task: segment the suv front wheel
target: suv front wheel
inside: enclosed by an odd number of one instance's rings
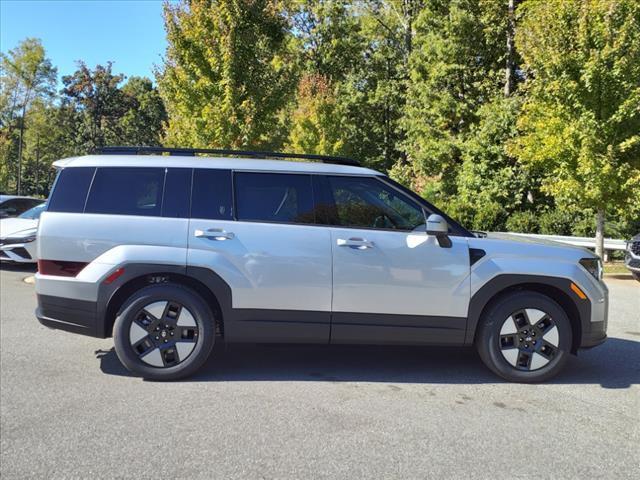
[[[476,339],[476,347],[485,365],[496,374],[509,381],[530,383],[546,381],[554,376],[561,370],[568,359],[572,343],[572,331],[569,319],[563,309],[551,298],[533,291],[519,291],[504,295],[491,304],[481,319]]]
[[[189,288],[173,284],[164,284],[145,287],[130,297],[123,308],[114,325],[114,342],[117,355],[126,368],[143,378],[155,380],[174,380],[191,375],[206,361],[213,347],[215,336],[215,325],[213,313],[201,297]]]

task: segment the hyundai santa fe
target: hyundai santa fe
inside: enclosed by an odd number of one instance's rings
[[[207,359],[215,342],[269,342],[331,344],[473,345],[488,368],[505,379],[518,382],[541,382],[555,375],[578,349],[598,345],[606,339],[608,295],[599,258],[588,250],[549,242],[543,243],[500,235],[475,235],[422,198],[384,175],[344,158],[274,153],[150,148],[106,148],[99,154],[56,161],[58,176],[38,228],[37,319],[48,327],[101,338],[113,336],[117,356],[130,371],[147,379],[174,380],[194,373]]]

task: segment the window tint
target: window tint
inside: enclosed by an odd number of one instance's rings
[[[92,180],[95,171],[94,167],[74,167],[61,170],[58,175],[53,192],[52,192],[49,200],[47,209],[48,211],[59,212],[82,213],[84,209],[88,190]]]
[[[232,195],[231,191],[232,185],[231,174],[231,170],[209,169],[195,169],[193,177],[193,187],[191,207],[191,218],[209,219],[230,220],[233,218],[232,213]]]
[[[313,209],[311,175],[289,174],[255,173],[246,173],[236,172],[235,177],[235,189],[237,213],[238,220],[247,220],[286,223],[315,223],[315,217]]]
[[[169,168],[166,173],[162,206],[162,217],[188,218],[190,202],[191,191],[192,169],[182,168]]]
[[[138,168],[130,167],[124,168],[108,167],[97,169],[91,188],[85,209],[86,213],[152,216],[159,216],[161,212],[162,196],[165,172],[165,168]]]
[[[424,214],[420,206],[416,204],[399,192],[374,178],[360,177],[337,177],[328,177],[329,190],[336,205],[334,223],[344,226],[383,229],[391,229],[411,231],[425,224]]]

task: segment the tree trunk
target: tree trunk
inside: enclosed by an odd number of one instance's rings
[[[513,91],[513,80],[514,58],[514,45],[515,23],[514,6],[515,0],[508,0],[508,16],[507,39],[507,51],[506,58],[505,73],[504,96],[509,97]]]
[[[605,217],[605,213],[603,209],[598,209],[596,219],[596,253],[600,258],[604,260],[604,237]]]
[[[18,162],[17,167],[17,195],[21,195],[21,178],[22,168],[23,144],[24,127],[26,108],[26,101],[23,106],[22,111],[20,126],[19,135]]]

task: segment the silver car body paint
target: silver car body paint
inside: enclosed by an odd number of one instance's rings
[[[596,279],[578,263],[581,258],[594,256],[590,251],[570,246],[504,237],[472,238],[451,236],[452,248],[440,248],[435,238],[422,232],[393,232],[381,230],[250,222],[115,215],[44,212],[41,217],[38,233],[38,258],[89,263],[75,278],[36,274],[37,294],[96,302],[100,283],[118,267],[133,263],[205,267],[219,275],[232,289],[233,308],[402,314],[444,317],[467,317],[470,298],[492,279],[504,273],[566,278],[575,283],[591,300],[591,322],[606,319],[607,289],[603,282]],[[329,164],[260,160],[155,156],[103,156],[98,155],[61,160],[55,163],[58,168],[81,166],[140,166],[232,169],[236,171],[301,172],[324,174],[380,176],[379,172],[363,168]],[[487,254],[470,267],[468,248],[483,249]],[[366,243],[361,246],[345,244],[353,239]]]
[[[587,296],[591,301],[591,322],[599,322],[606,318],[606,311],[608,307],[608,290],[604,282],[597,280],[578,263],[581,258],[597,258],[593,253],[586,249],[548,241],[524,240],[520,237],[510,236],[501,234],[484,238],[468,238],[469,247],[484,250],[487,254],[472,267],[470,282],[472,296],[494,277],[504,274],[515,274],[532,275],[565,278],[574,282]]]

